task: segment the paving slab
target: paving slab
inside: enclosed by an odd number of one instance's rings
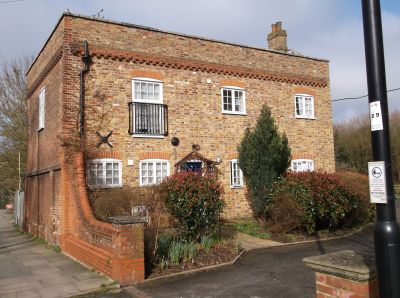
[[[5,298],[9,297],[16,298],[44,298],[67,297],[81,294],[88,291],[95,291],[100,290],[102,284],[107,285],[113,281],[94,272],[83,266],[67,256],[56,252],[44,244],[39,244],[26,235],[20,233],[13,227],[12,215],[7,213],[6,210],[0,210],[0,297]]]
[[[17,292],[16,294],[17,298],[41,298],[41,297],[38,291],[34,289],[30,289],[32,290],[26,290]]]

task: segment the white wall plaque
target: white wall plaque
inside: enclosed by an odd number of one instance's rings
[[[370,115],[371,131],[383,130],[382,115],[380,101],[374,101],[376,102],[371,102],[369,105]]]
[[[128,159],[128,166],[130,166],[134,165],[134,163],[133,159]]]
[[[387,202],[386,178],[385,171],[385,165],[384,161],[377,161],[373,162],[368,162],[369,187],[370,189],[370,203],[386,204]]]

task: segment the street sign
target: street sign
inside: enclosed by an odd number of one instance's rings
[[[369,187],[370,189],[370,202],[373,203],[383,204],[387,204],[387,195],[386,184],[385,165],[384,161],[377,161],[373,162],[368,162]]]
[[[382,113],[381,108],[380,101],[374,101],[369,104],[370,111],[370,115],[371,131],[383,130]]]

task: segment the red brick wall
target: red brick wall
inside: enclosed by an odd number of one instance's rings
[[[114,279],[119,281],[123,285],[130,284],[144,279],[144,237],[143,224],[123,225],[112,225],[108,223],[98,221],[94,216],[90,206],[86,187],[85,170],[83,154],[80,154],[75,157],[75,161],[73,166],[68,161],[62,165],[64,174],[62,176],[62,191],[68,211],[64,213],[63,220],[64,231],[68,231],[68,233],[64,233],[61,238],[61,247],[64,252],[74,257],[80,261],[110,276]],[[73,182],[71,186],[71,179]]]
[[[316,272],[316,297],[319,298],[346,298],[350,297],[355,298],[379,298],[377,287],[377,283],[375,279],[367,282],[359,282],[355,281],[334,276],[327,274]]]
[[[60,195],[59,191],[60,175],[59,167],[60,163],[60,142],[59,137],[61,130],[61,123],[62,73],[62,64],[61,60],[64,29],[62,21],[41,51],[27,75],[28,89],[27,103],[28,107],[28,127],[27,142],[28,146],[26,170],[27,174],[25,195],[27,207],[26,214],[28,231],[34,235],[44,238],[52,244],[59,244],[59,237],[61,233],[60,220]],[[39,94],[43,87],[45,88],[45,108],[44,129],[38,131],[38,116]]]

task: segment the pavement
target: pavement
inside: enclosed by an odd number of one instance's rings
[[[371,226],[364,230],[344,238],[290,245],[278,246],[279,243],[268,240],[263,240],[244,235],[239,236],[246,251],[238,261],[234,264],[181,275],[149,280],[124,288],[120,293],[106,293],[102,291],[81,296],[93,298],[123,298],[127,297],[146,298],[152,298],[165,297],[170,298],[248,297],[254,298],[269,297],[278,298],[315,297],[315,272],[303,263],[302,258],[350,249],[362,254],[373,254],[373,227]],[[1,238],[0,243],[0,297],[59,297],[65,294],[72,294],[72,287],[77,290],[87,290],[79,286],[80,279],[87,274],[91,274],[91,278],[82,280],[86,281],[99,279],[97,275],[62,255],[46,248],[30,242],[21,243],[29,239],[13,231],[9,224],[4,223],[4,213],[0,213],[0,234],[22,244],[13,247],[5,248]],[[400,214],[400,204],[396,204],[398,219]],[[58,292],[60,296],[51,296],[52,291]],[[53,278],[60,283],[51,285]],[[69,265],[58,265],[64,262],[70,262]],[[63,266],[67,266],[69,272],[66,272]],[[36,291],[33,295],[32,290]]]
[[[34,240],[34,239],[17,231],[13,224],[12,215],[5,210],[0,210],[0,298],[42,298],[67,297],[101,289],[105,285],[110,285],[113,281],[92,271],[78,263],[72,259],[56,251],[47,245]]]

